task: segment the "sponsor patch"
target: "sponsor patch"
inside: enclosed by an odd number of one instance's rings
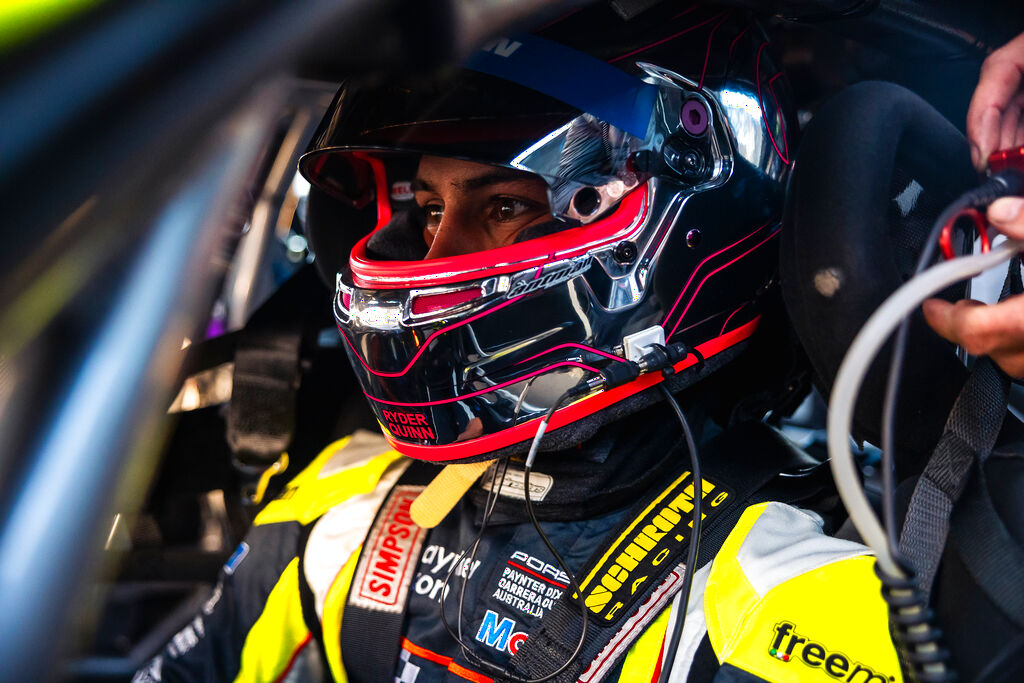
[[[630,616],[619,628],[613,637],[595,657],[579,677],[579,683],[591,683],[602,680],[612,668],[628,650],[634,642],[672,599],[681,585],[685,566],[681,564],[674,568],[658,587]]]
[[[392,184],[390,192],[391,199],[398,201],[409,201],[415,198],[412,188],[411,181],[405,181],[397,181]]]
[[[509,299],[553,286],[566,281],[581,274],[590,267],[592,257],[588,254],[577,258],[545,265],[519,275],[513,280],[507,293]]]
[[[849,683],[889,683],[896,680],[895,676],[886,675],[861,662],[857,661],[840,651],[833,650],[824,644],[798,633],[796,624],[783,620],[773,627],[767,652],[768,656],[783,662],[798,662],[810,668],[818,670],[832,679]],[[825,676],[821,676],[825,680],[829,680]]]
[[[414,523],[409,513],[409,508],[424,486],[401,485],[396,487],[391,493],[375,523],[364,546],[353,582],[348,604],[370,610],[397,613],[402,611],[413,571],[426,531]]]
[[[691,533],[694,487],[690,472],[685,472],[628,525],[581,584],[585,606],[603,623],[611,623],[618,617],[629,612],[634,602],[643,594],[647,581],[657,577],[667,567],[676,566],[688,544]],[[728,507],[727,502],[731,502],[731,493],[704,478],[702,494],[703,505],[702,519],[706,520]]]
[[[468,557],[461,557],[458,551],[450,551],[442,545],[432,544],[425,549],[420,558],[419,570],[416,575],[413,584],[416,594],[427,596],[432,600],[440,600],[440,594],[446,577],[450,571],[453,578],[471,579],[481,564],[481,560],[474,560],[471,566]],[[450,592],[452,581],[450,581],[444,596]]]
[[[525,476],[523,472],[507,469],[500,487],[500,496],[525,500]],[[543,501],[553,486],[554,479],[549,475],[531,471],[530,482],[530,497],[533,502]],[[484,473],[478,486],[488,492],[491,488],[496,475],[496,468],[493,466]]]
[[[521,645],[528,637],[527,632],[515,631],[516,621],[507,617],[502,617],[492,610],[487,610],[476,635],[475,639],[487,646],[503,652],[515,655]]]
[[[569,583],[569,577],[558,567],[521,551],[515,551],[507,561],[498,579],[491,597],[522,613],[541,618],[558,602]]]
[[[250,549],[249,545],[243,540],[228,559],[223,568],[224,572],[229,575],[232,575],[248,554]]]

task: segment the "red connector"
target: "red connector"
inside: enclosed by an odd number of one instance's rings
[[[983,253],[988,251],[990,247],[987,231],[988,224],[984,214],[978,209],[983,209],[992,201],[1001,196],[1020,194],[1024,189],[1024,146],[996,151],[989,156],[988,165],[990,177],[987,183],[973,193],[970,200],[965,203],[966,207],[952,216],[943,226],[939,239],[939,245],[944,256],[947,260],[955,257],[952,241],[953,228],[960,219],[968,219],[972,221],[975,229],[981,240],[981,249]]]
[[[1024,173],[1024,146],[1015,148],[1010,148],[997,151],[991,154],[988,161],[988,167],[992,173],[999,173],[1009,169],[1014,169]]]

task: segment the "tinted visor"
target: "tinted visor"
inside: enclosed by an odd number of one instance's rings
[[[364,85],[345,86],[337,97],[333,115],[324,122],[311,151],[299,164],[309,181],[355,206],[365,206],[379,196],[381,181],[368,158],[381,160],[387,186],[414,180],[423,164],[438,172],[438,164],[431,159],[459,160],[520,172],[534,176],[546,184],[548,215],[569,225],[587,224],[606,214],[623,196],[646,180],[633,163],[637,152],[648,147],[645,141],[555,99],[516,84],[481,73],[464,70],[447,80],[413,88],[394,83],[371,88]]]
[[[315,152],[348,148],[403,149],[507,164],[527,146],[544,135],[580,115],[581,111],[556,99],[502,79],[470,70],[457,70],[443,77],[410,81],[390,81],[377,84],[349,80],[342,87],[309,148]]]

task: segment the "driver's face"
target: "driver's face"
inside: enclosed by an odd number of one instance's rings
[[[510,169],[439,157],[425,156],[421,159],[413,185],[416,203],[426,212],[426,224],[423,235],[428,248],[427,259],[474,253],[512,244],[519,233],[528,227],[544,222],[551,218],[545,183],[537,177]]]

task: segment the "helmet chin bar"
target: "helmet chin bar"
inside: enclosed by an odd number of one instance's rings
[[[409,457],[434,462],[468,461],[488,459],[514,452],[525,454],[530,442],[535,436],[537,428],[536,424],[544,415],[540,414],[527,421],[520,421],[513,427],[481,439],[444,445],[427,445],[399,440],[385,430],[385,437],[394,448]],[[661,383],[665,378],[659,373],[647,373],[628,383],[612,388],[603,388],[601,381],[587,382],[592,392],[557,410],[546,427],[548,439],[558,436],[552,433],[606,410],[615,410],[615,406]],[[694,348],[709,365],[716,365],[713,361],[717,355],[730,356],[729,351],[749,339],[757,329],[759,317],[719,337]],[[699,371],[699,361],[697,355],[690,355],[672,366],[674,373],[683,378],[687,373]]]

